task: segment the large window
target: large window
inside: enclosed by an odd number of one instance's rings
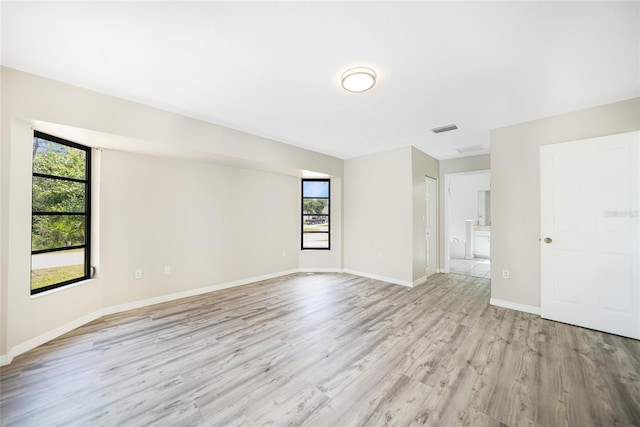
[[[90,212],[91,200],[90,196],[91,182],[91,153],[90,148],[56,137],[36,131],[33,138],[32,175],[31,295],[90,278],[90,239],[91,217]]]
[[[302,234],[301,245],[302,249],[330,249],[330,181],[327,179],[302,179]]]

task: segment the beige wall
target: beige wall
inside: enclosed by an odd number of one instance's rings
[[[407,284],[412,282],[412,228],[411,147],[403,147],[397,149],[345,160],[344,171],[344,245],[344,266],[346,270],[373,275],[393,281]]]
[[[439,175],[439,161],[414,147],[411,147],[412,175],[412,207],[413,211],[412,216],[413,263],[412,280],[414,282],[418,281],[426,275],[426,240],[425,235],[426,231],[425,226],[426,204],[425,200],[426,188],[425,179],[427,176],[433,178],[438,179]]]
[[[298,241],[297,224],[298,219],[297,178],[283,175],[234,168],[199,162],[159,158],[107,150],[102,153],[100,212],[100,281],[105,282],[104,306],[112,306],[149,298],[297,268]],[[135,281],[133,271],[138,268],[143,269],[143,279]],[[164,275],[164,265],[171,265],[171,275]]]
[[[342,160],[24,73],[3,67],[1,71],[2,91],[0,162],[0,236],[0,355],[7,355],[9,351],[90,316],[104,308],[135,303],[142,300],[296,269],[299,264],[299,178],[305,170],[330,174],[339,183],[343,169]],[[100,153],[98,246],[93,258],[99,269],[98,279],[34,298],[29,294],[32,127],[52,125],[57,129],[75,131],[85,139],[78,142],[105,147],[117,146],[118,150],[107,148]],[[304,254],[305,267],[342,268],[339,243],[335,252]],[[332,213],[340,235],[340,206]],[[143,268],[143,280],[133,280],[133,270]],[[164,275],[164,265],[172,265],[172,274]]]
[[[345,160],[344,191],[344,266],[346,270],[408,286],[425,277],[426,255],[423,215],[425,215],[425,176],[438,177],[438,161],[413,147],[403,147],[366,156]]]
[[[489,153],[484,155],[481,155],[450,159],[440,161],[440,176],[442,177],[446,174],[473,171],[486,170],[490,169],[491,159]]]
[[[491,134],[492,213],[493,219],[491,247],[492,259],[492,299],[535,308],[540,308],[540,197],[539,146],[633,131],[640,129],[640,97],[629,100],[493,130]],[[502,269],[510,270],[510,279],[502,279]]]

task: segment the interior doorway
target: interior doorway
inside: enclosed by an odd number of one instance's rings
[[[490,278],[491,216],[491,176],[489,170],[476,171],[448,174],[445,175],[444,222],[445,272],[485,278]]]
[[[438,187],[437,180],[430,177],[425,177],[425,199],[426,207],[425,222],[426,256],[426,275],[427,279],[431,275],[437,272],[437,235]]]

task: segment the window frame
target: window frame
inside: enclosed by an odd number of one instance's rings
[[[301,178],[301,215],[300,220],[301,242],[300,246],[302,250],[331,250],[331,182],[329,178]],[[304,231],[305,224],[304,221],[304,217],[311,214],[305,214],[304,205],[305,199],[327,199],[327,214],[313,215],[316,216],[326,216],[328,224],[327,231]],[[304,197],[304,186],[305,182],[327,182],[327,197]],[[304,234],[327,234],[327,247],[305,247],[304,240]]]
[[[33,193],[34,177],[71,182],[81,183],[85,185],[84,202],[84,212],[33,211],[33,194],[32,196],[31,220],[32,224],[31,235],[31,256],[44,253],[50,253],[63,251],[73,249],[84,249],[84,274],[80,277],[75,278],[52,284],[35,289],[32,288],[32,272],[30,278],[30,292],[32,296],[37,294],[66,286],[90,279],[92,276],[91,257],[91,220],[92,216],[91,212],[92,200],[91,196],[92,184],[92,148],[58,137],[35,130],[34,129],[33,141],[38,138],[85,152],[85,178],[81,179],[69,177],[58,176],[34,171],[34,164],[32,158],[32,185],[31,189]],[[33,221],[36,216],[66,216],[82,216],[85,218],[84,227],[84,244],[54,248],[33,250]]]

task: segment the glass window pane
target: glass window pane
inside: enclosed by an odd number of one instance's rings
[[[327,232],[329,231],[329,217],[322,215],[303,215],[303,231],[307,232],[311,231],[312,232],[316,231]]]
[[[86,184],[82,183],[33,176],[32,208],[34,212],[85,212],[85,190]]]
[[[86,151],[53,142],[40,138],[34,137],[33,144],[33,172],[38,173],[80,179],[85,179],[86,175]]]
[[[32,255],[31,276],[31,289],[33,290],[66,281],[81,278],[85,276],[85,268],[84,264],[85,256],[84,249],[69,250]]]
[[[33,215],[32,220],[32,250],[39,250],[57,248],[81,245],[85,244],[85,217],[80,215],[45,216],[39,215]]]
[[[329,198],[329,181],[303,181],[303,197],[305,198],[309,197],[314,198],[320,197]]]
[[[329,199],[319,199],[312,198],[308,199],[303,199],[303,214],[313,214],[320,215],[322,214],[327,215],[329,212]]]
[[[308,249],[313,249],[322,248],[326,249],[329,248],[329,233],[303,233],[303,248]]]

